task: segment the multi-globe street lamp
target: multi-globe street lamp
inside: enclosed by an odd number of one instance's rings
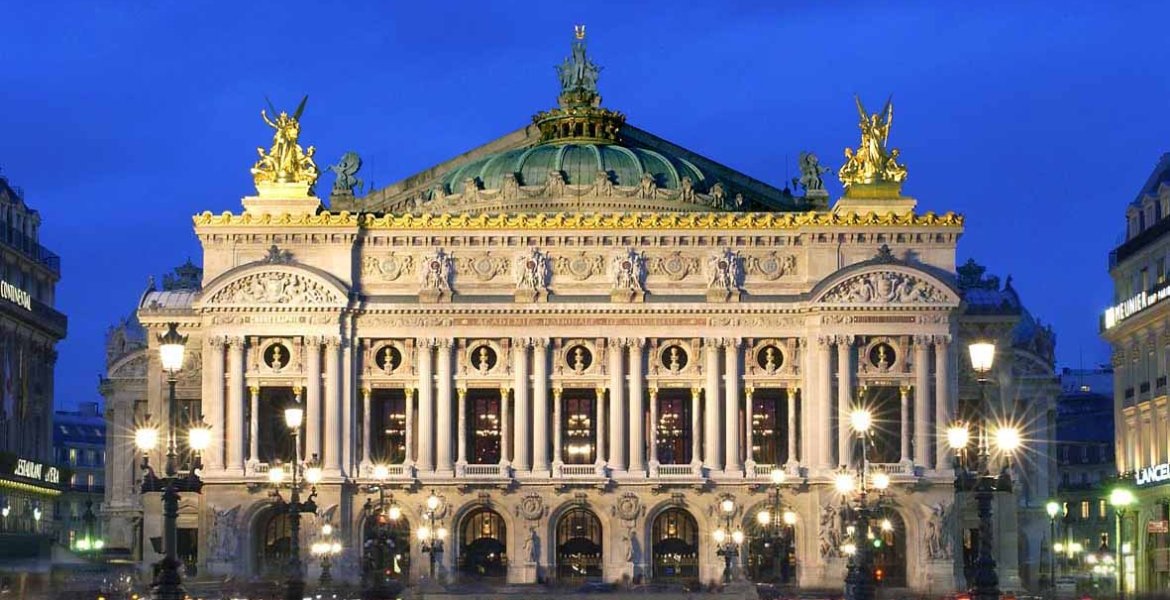
[[[327,588],[332,582],[331,568],[333,557],[337,555],[341,552],[342,548],[341,544],[332,537],[332,524],[326,523],[321,527],[321,538],[316,542],[311,545],[310,551],[312,555],[319,558],[321,567],[321,572],[319,578],[319,587],[322,589]]]
[[[92,509],[93,504],[92,500],[86,500],[86,509],[82,516],[83,527],[82,536],[75,544],[75,549],[80,552],[87,553],[99,553],[104,547],[104,540],[96,536],[95,528],[96,516]]]
[[[996,346],[987,342],[976,342],[968,345],[972,367],[978,379],[980,391],[981,417],[976,435],[977,455],[973,465],[966,453],[971,440],[971,431],[966,424],[958,422],[947,429],[947,443],[955,453],[955,488],[957,492],[974,492],[979,520],[978,553],[969,583],[973,600],[998,600],[1000,596],[997,566],[992,551],[992,503],[996,492],[1011,492],[1013,486],[1006,462],[997,477],[991,470],[991,451],[993,446],[1001,455],[1010,455],[1021,447],[1020,430],[1008,425],[998,425],[993,428],[990,422],[986,394],[986,384],[995,359]]]
[[[1116,549],[1116,567],[1118,571],[1117,583],[1118,589],[1118,596],[1120,600],[1125,600],[1126,592],[1126,557],[1128,546],[1124,539],[1125,527],[1125,516],[1127,509],[1135,503],[1136,499],[1132,491],[1123,487],[1119,487],[1112,490],[1109,497],[1110,504],[1113,508],[1116,518],[1117,538]]]
[[[786,480],[786,473],[781,468],[773,468],[770,475],[774,490],[771,510],[767,509],[760,510],[756,515],[757,522],[764,532],[763,540],[772,547],[774,565],[780,565],[780,580],[786,584],[790,579],[789,566],[789,556],[790,548],[794,541],[794,527],[797,521],[797,515],[794,511],[785,509],[782,504],[782,487]]]
[[[390,497],[388,505],[386,492],[389,469],[386,465],[374,465],[373,470],[374,483],[370,484],[366,488],[368,492],[378,492],[378,499],[376,505],[368,498],[363,509],[368,518],[374,518],[371,539],[366,541],[364,560],[366,567],[363,577],[363,597],[372,600],[394,598],[399,590],[387,582],[390,567],[389,563],[393,548],[391,530],[403,515],[401,509]]]
[[[726,584],[731,582],[733,577],[733,563],[739,555],[739,548],[745,539],[743,531],[733,524],[736,507],[735,501],[729,497],[724,497],[720,503],[720,517],[723,524],[714,531],[713,537],[717,547],[717,556],[724,558],[724,568],[721,581]]]
[[[166,451],[163,477],[158,477],[149,462],[149,453],[158,446],[160,431],[147,414],[146,420],[135,432],[135,444],[142,453],[141,469],[145,472],[141,485],[142,493],[162,492],[164,558],[160,561],[152,587],[154,591],[152,597],[161,600],[182,600],[186,595],[181,585],[177,552],[177,524],[179,497],[180,492],[200,493],[202,486],[199,472],[202,468],[201,453],[209,447],[211,442],[211,429],[201,422],[186,422],[187,445],[193,454],[188,472],[181,474],[179,470],[178,444],[179,428],[176,389],[177,376],[183,365],[187,336],[179,334],[176,323],[168,323],[166,332],[158,337],[160,360],[167,377],[169,391],[167,429],[162,433],[166,438]]]
[[[850,508],[853,518],[852,531],[855,538],[840,548],[848,557],[846,570],[844,595],[847,600],[870,600],[874,598],[876,585],[873,566],[873,547],[869,540],[871,520],[881,506],[881,496],[890,484],[889,476],[881,472],[870,474],[867,453],[868,437],[873,425],[872,413],[863,408],[856,408],[849,414],[849,427],[856,435],[861,446],[861,459],[856,476],[848,470],[839,471],[835,479],[836,490],[844,497],[854,497],[854,503]],[[893,525],[883,520],[882,525],[891,529]],[[870,488],[876,492],[875,497],[871,497]]]
[[[301,513],[316,514],[317,507],[315,503],[316,491],[315,487],[322,477],[322,472],[315,455],[305,464],[301,464],[299,434],[303,422],[304,412],[300,404],[295,402],[284,410],[285,425],[291,430],[293,436],[294,460],[291,465],[290,499],[286,502],[281,495],[279,489],[284,485],[285,477],[284,469],[279,465],[270,468],[268,475],[273,488],[269,495],[288,513],[290,528],[290,555],[285,584],[285,599],[290,600],[303,600],[305,585],[303,564],[301,560],[299,538]],[[310,485],[310,495],[303,502],[300,497],[301,480]]]
[[[421,551],[429,556],[429,572],[431,581],[434,582],[437,558],[443,553],[444,541],[447,535],[447,531],[442,525],[437,513],[442,506],[442,499],[432,491],[425,504],[426,508],[422,519],[427,523],[419,527],[417,534],[421,544]]]

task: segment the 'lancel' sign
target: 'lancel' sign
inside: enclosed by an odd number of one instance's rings
[[[1151,485],[1160,483],[1170,481],[1170,463],[1165,463],[1139,469],[1135,474],[1136,485],[1141,486]]]

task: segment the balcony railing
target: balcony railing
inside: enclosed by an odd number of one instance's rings
[[[49,269],[59,276],[60,272],[60,257],[18,230],[10,227],[0,228],[0,243],[18,252]]]

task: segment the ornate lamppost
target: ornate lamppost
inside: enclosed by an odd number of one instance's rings
[[[290,500],[286,502],[280,494],[280,487],[284,484],[285,472],[278,464],[269,470],[269,480],[274,488],[269,495],[288,513],[290,524],[290,555],[285,584],[285,600],[303,600],[305,585],[303,564],[301,560],[299,538],[301,513],[315,513],[317,509],[315,502],[316,492],[315,485],[320,481],[322,473],[315,456],[306,464],[302,464],[300,456],[299,432],[303,422],[304,411],[299,403],[295,402],[284,410],[285,423],[293,434],[294,458],[291,468]],[[308,498],[302,502],[300,497],[301,479],[311,486]]]
[[[442,500],[433,491],[426,501],[426,511],[423,516],[426,525],[420,526],[417,533],[421,546],[422,552],[428,555],[429,561],[429,572],[432,583],[435,575],[437,557],[443,553],[444,541],[447,535],[447,530],[442,526],[437,514],[442,505]]]
[[[867,455],[868,435],[872,428],[872,413],[859,407],[850,413],[850,428],[857,436],[861,446],[861,459],[856,480],[853,474],[845,471],[838,474],[835,483],[838,492],[847,497],[855,494],[855,500],[852,506],[854,540],[849,548],[844,549],[848,557],[844,593],[846,600],[872,600],[875,595],[876,584],[874,575],[872,546],[868,539],[871,521],[880,507],[881,495],[888,487],[890,482],[888,475],[880,472],[870,475]],[[871,495],[870,486],[877,494]]]
[[[1055,591],[1056,555],[1055,537],[1056,535],[1056,516],[1061,512],[1062,504],[1056,500],[1051,500],[1046,503],[1045,508],[1050,520],[1049,557],[1049,566],[1048,587],[1049,591]]]
[[[757,522],[765,532],[764,540],[772,546],[774,564],[780,564],[780,580],[786,584],[789,580],[789,549],[794,540],[794,529],[797,519],[797,514],[793,511],[784,509],[782,503],[782,487],[786,480],[786,474],[782,469],[774,468],[770,474],[774,490],[772,508],[759,511],[756,516]]]
[[[733,577],[733,563],[739,555],[739,548],[744,540],[744,532],[733,523],[736,507],[735,501],[730,497],[725,497],[720,503],[720,517],[722,521],[722,526],[716,529],[713,535],[717,548],[717,556],[724,558],[724,568],[721,581],[726,584],[731,582]]]
[[[368,498],[363,509],[367,516],[374,519],[373,539],[366,541],[364,560],[367,568],[363,574],[363,599],[378,600],[396,597],[399,588],[390,585],[387,580],[392,550],[391,529],[402,516],[401,508],[390,497],[388,506],[385,492],[390,469],[385,465],[376,465],[373,469],[374,483],[367,486],[367,491],[379,493],[376,506]]]
[[[95,529],[96,515],[92,512],[93,500],[86,500],[86,509],[82,516],[83,526],[83,536],[75,543],[75,550],[85,553],[99,553],[104,547],[104,540],[96,536]]]
[[[1118,594],[1119,600],[1125,600],[1127,590],[1126,581],[1126,555],[1129,548],[1124,540],[1125,526],[1125,514],[1128,508],[1136,502],[1136,498],[1131,490],[1119,486],[1111,491],[1109,501],[1115,512],[1117,528],[1116,559]]]
[[[996,345],[985,342],[977,342],[969,345],[972,367],[978,379],[980,389],[981,415],[977,436],[977,455],[975,463],[971,464],[966,451],[971,439],[971,432],[966,424],[957,423],[947,429],[947,443],[955,452],[955,488],[957,492],[974,492],[979,520],[979,537],[978,552],[969,586],[973,600],[999,600],[1000,594],[997,567],[992,551],[992,503],[996,492],[1012,492],[1012,482],[1006,462],[998,476],[991,473],[991,454],[992,446],[1002,454],[1009,455],[1021,446],[1020,431],[1012,426],[1000,425],[991,430],[986,394],[986,384],[995,359]]]
[[[319,578],[319,587],[323,589],[327,588],[332,582],[331,569],[333,557],[340,553],[342,549],[341,544],[336,540],[332,538],[332,525],[326,522],[321,529],[321,540],[312,544],[310,550],[311,554],[319,558],[321,567],[321,572]]]
[[[141,469],[145,472],[141,486],[142,493],[162,492],[164,557],[160,562],[152,585],[154,598],[161,600],[182,600],[186,595],[182,587],[177,554],[177,521],[180,492],[199,493],[203,485],[198,472],[202,469],[201,453],[209,447],[211,440],[211,429],[201,422],[187,423],[187,444],[193,455],[189,471],[183,475],[179,471],[178,442],[179,428],[176,389],[177,376],[183,365],[187,336],[178,333],[176,323],[168,323],[166,332],[158,337],[160,360],[167,375],[169,393],[167,428],[165,432],[167,448],[163,477],[158,477],[149,463],[149,453],[158,446],[160,430],[152,424],[148,415],[144,424],[135,431],[135,444],[142,453]]]

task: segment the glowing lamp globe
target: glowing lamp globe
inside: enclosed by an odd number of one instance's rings
[[[994,363],[996,349],[994,344],[986,342],[977,342],[969,345],[969,351],[972,367],[975,372],[980,374],[984,374],[990,371]]]
[[[166,332],[158,336],[160,359],[164,370],[172,374],[177,373],[182,367],[184,362],[185,348],[188,337],[177,332],[177,323],[168,323]]]
[[[283,482],[285,474],[283,468],[279,467],[271,467],[268,472],[268,478],[269,482],[275,485],[278,485]]]
[[[332,525],[327,523],[323,525],[322,524],[321,533],[324,536],[330,536],[332,533]]]
[[[868,410],[862,409],[855,409],[850,414],[850,426],[855,432],[863,434],[868,432],[872,425],[872,415]]]
[[[744,533],[740,530],[735,530],[731,535],[732,540],[735,544],[739,545],[743,543],[745,538]]]
[[[322,469],[317,466],[311,466],[306,468],[304,478],[311,485],[316,485],[322,478]]]
[[[847,473],[840,473],[836,475],[834,482],[837,492],[843,494],[851,493],[854,489],[854,479],[852,475]]]
[[[157,428],[150,426],[139,427],[135,432],[135,444],[138,449],[144,451],[154,450],[158,443],[159,433]]]
[[[780,485],[784,483],[786,478],[786,473],[781,469],[775,468],[770,471],[771,482],[775,485]]]
[[[998,427],[995,432],[995,444],[998,449],[1005,452],[1013,452],[1019,448],[1021,444],[1021,439],[1019,429],[1012,427]]]
[[[284,414],[286,426],[290,429],[299,429],[303,422],[304,411],[300,406],[295,404],[285,409]]]
[[[733,500],[729,499],[724,499],[721,503],[721,508],[724,513],[730,513],[734,512],[735,508],[735,504]]]
[[[786,525],[791,526],[795,525],[797,521],[797,514],[792,511],[786,511],[783,515],[783,521]]]
[[[425,541],[429,540],[431,536],[431,531],[427,526],[422,526],[417,530],[417,535],[420,540]]]
[[[1134,503],[1135,499],[1133,492],[1125,488],[1117,488],[1112,490],[1109,497],[1110,504],[1115,507],[1124,509]]]
[[[389,475],[389,468],[385,465],[375,465],[373,469],[373,475],[375,479],[382,480],[386,479]]]
[[[956,425],[947,428],[947,443],[952,450],[959,450],[967,447],[970,440],[970,433],[968,429],[965,425]]]
[[[1050,518],[1054,519],[1060,510],[1060,504],[1055,501],[1050,501],[1046,503],[1046,511]]]
[[[433,512],[439,508],[441,502],[438,496],[432,493],[432,495],[428,497],[426,501],[426,505],[428,510]]]
[[[725,541],[727,536],[726,531],[721,528],[714,530],[713,538],[716,544],[723,544]]]
[[[888,474],[879,472],[874,474],[872,477],[872,482],[875,489],[882,491],[886,490],[890,484],[890,479]]]
[[[444,528],[440,527],[437,530],[436,534],[439,540],[443,540],[447,537],[448,531]]]
[[[387,515],[390,521],[397,521],[401,516],[401,508],[396,505],[393,505],[388,508]]]
[[[204,451],[211,446],[212,434],[210,427],[201,423],[191,427],[188,431],[188,444],[191,449],[200,452]]]
[[[769,525],[771,522],[771,515],[769,511],[765,510],[761,510],[761,511],[757,513],[757,521],[760,525],[765,526]]]

